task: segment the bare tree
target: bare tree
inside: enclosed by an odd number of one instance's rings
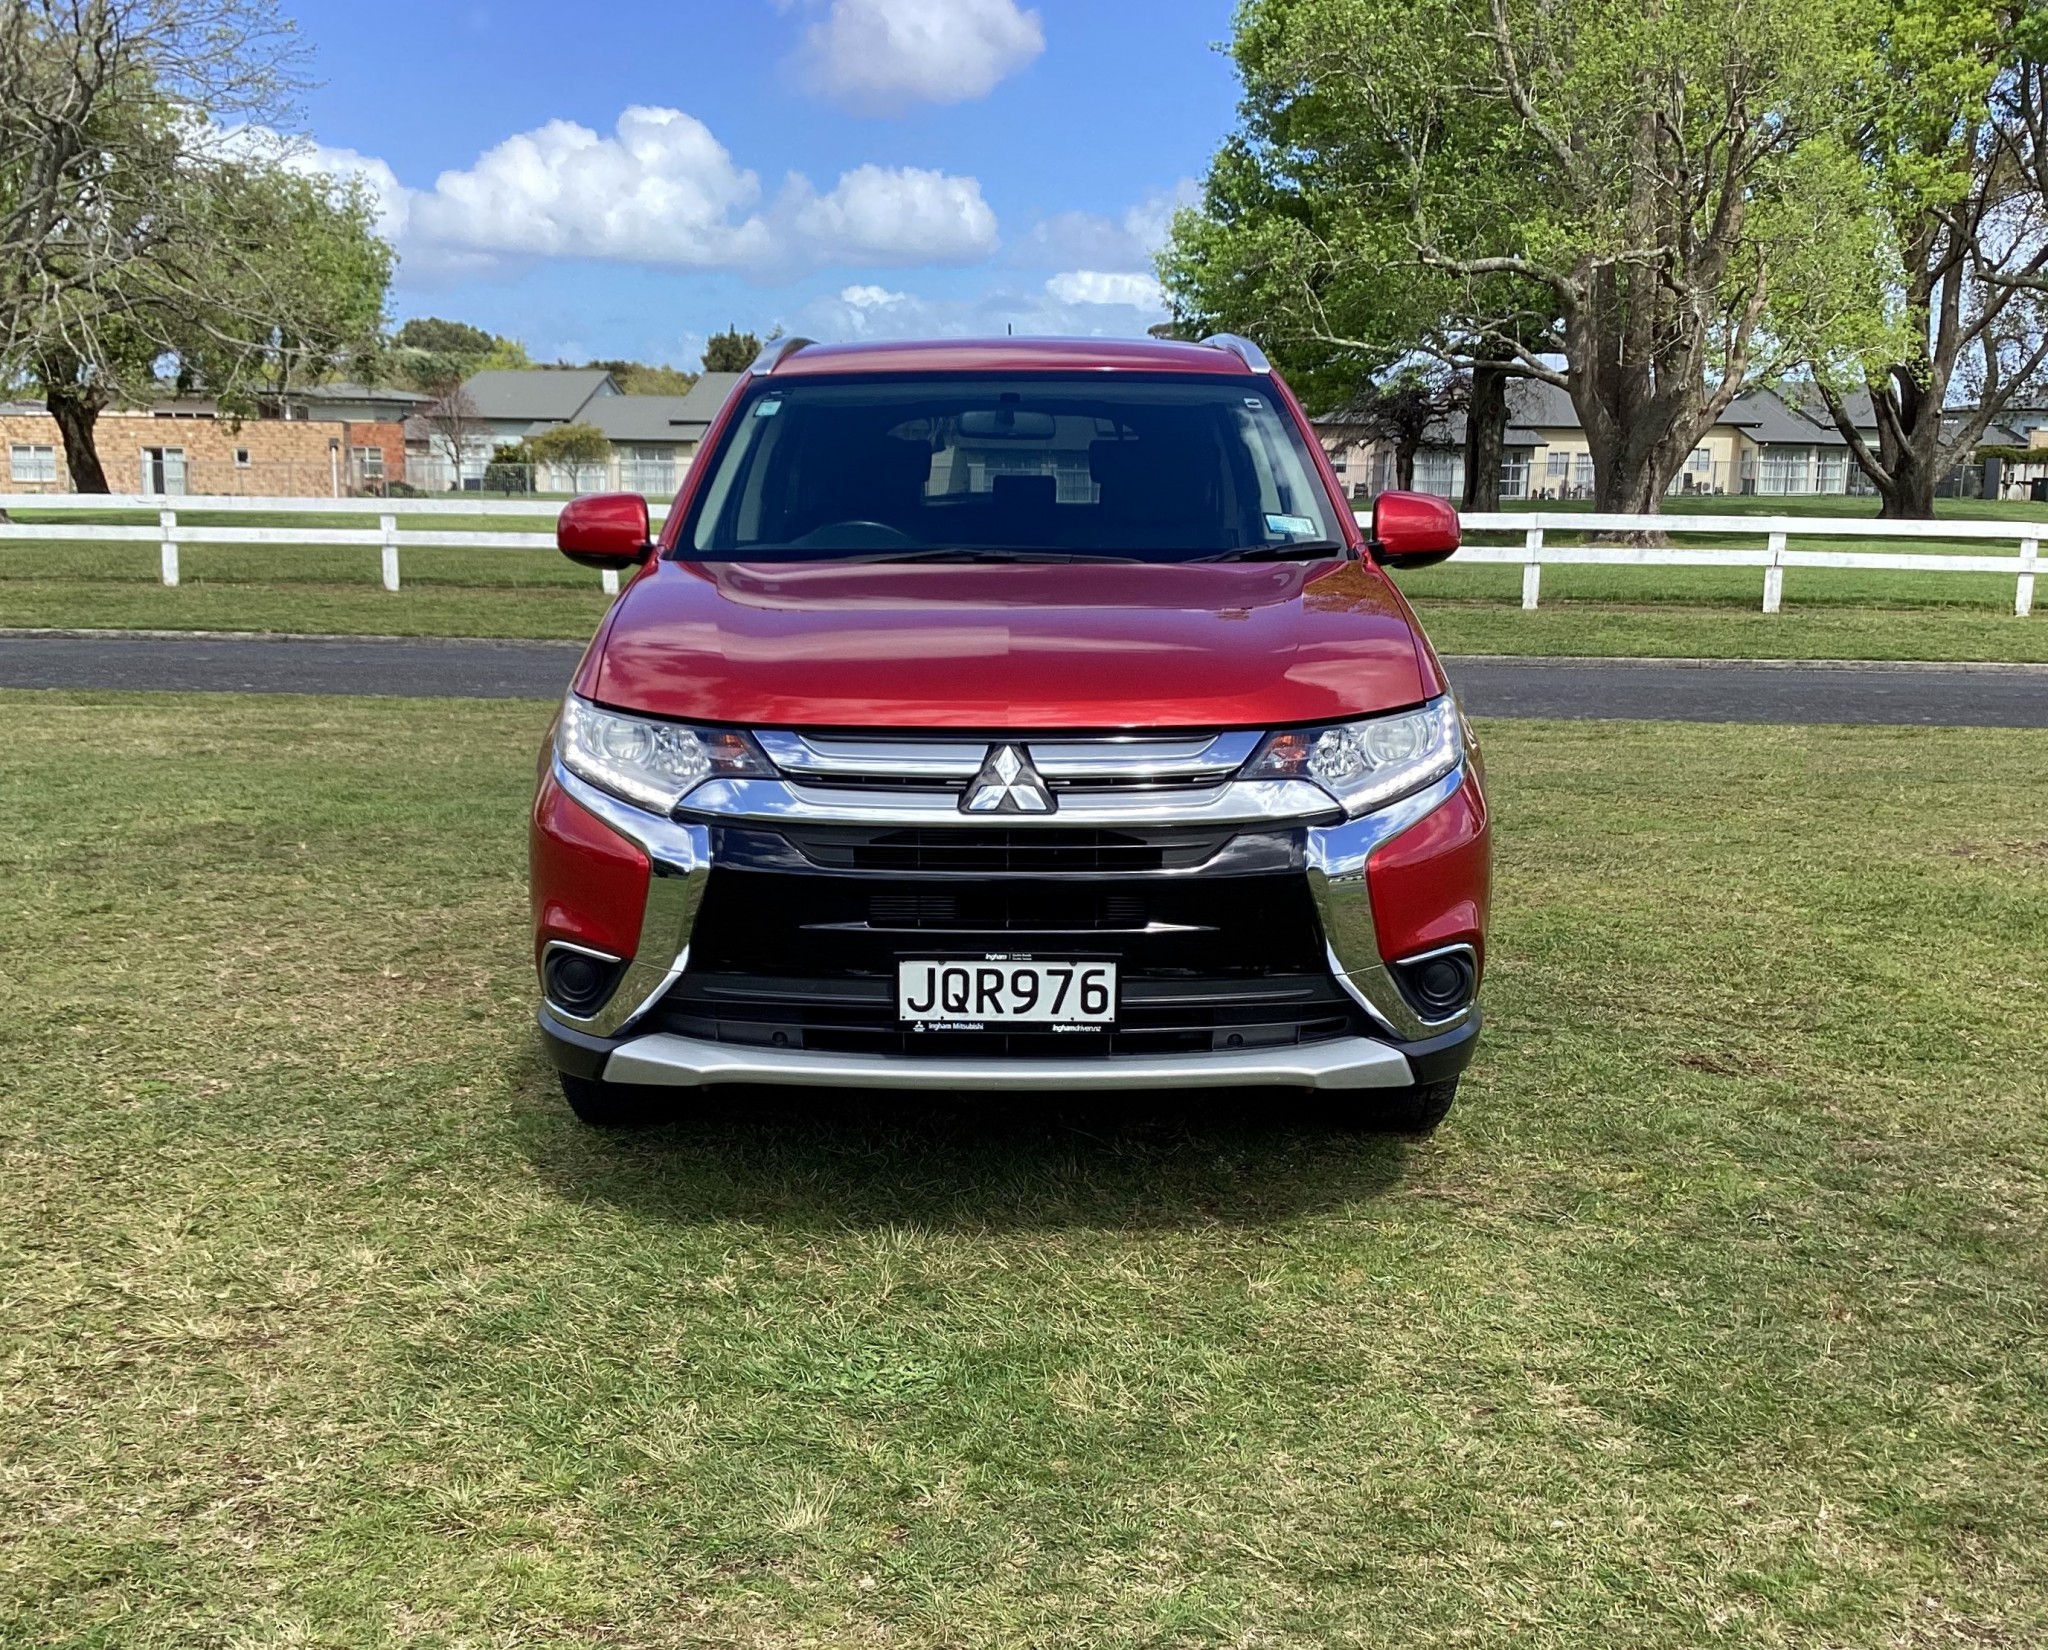
[[[430,438],[448,453],[453,473],[453,488],[459,491],[462,481],[462,467],[466,458],[483,441],[486,431],[475,404],[460,380],[448,380],[434,387],[435,398],[418,416],[429,432]]]

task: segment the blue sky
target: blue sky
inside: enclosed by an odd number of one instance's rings
[[[385,227],[402,254],[393,315],[448,314],[521,339],[540,359],[617,355],[692,365],[705,335],[731,322],[828,338],[986,332],[1139,332],[1162,315],[1149,277],[1151,248],[1231,123],[1235,90],[1228,59],[1211,48],[1229,35],[1230,0],[639,0],[589,7],[510,0],[298,0],[295,10],[319,84],[302,105],[312,164],[360,172],[381,192]]]

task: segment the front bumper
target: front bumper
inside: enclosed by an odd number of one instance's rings
[[[730,1084],[930,1091],[983,1090],[997,1092],[1141,1091],[1279,1086],[1331,1091],[1393,1089],[1446,1080],[1464,1069],[1475,1049],[1480,1024],[1476,1012],[1461,1029],[1414,1045],[1354,1036],[1296,1047],[1167,1055],[1091,1056],[1067,1060],[867,1055],[731,1045],[664,1033],[605,1040],[572,1030],[543,1009],[538,1022],[552,1061],[559,1070],[612,1082],[686,1088]]]
[[[887,848],[836,822],[707,823],[651,819],[554,766],[544,793],[598,820],[646,854],[650,880],[639,942],[607,1003],[582,1017],[546,1001],[539,1019],[555,1064],[566,1072],[624,1083],[684,1086],[737,1083],[873,1088],[1031,1090],[1221,1088],[1266,1085],[1335,1090],[1398,1088],[1452,1077],[1470,1059],[1479,1026],[1476,1005],[1434,1020],[1418,1012],[1396,977],[1401,960],[1484,927],[1485,817],[1475,777],[1464,769],[1364,819],[1125,834],[1089,875],[1057,868],[1059,836],[1026,831],[990,865],[955,859],[951,834],[936,833],[937,851]],[[894,1015],[894,956],[982,951],[1112,956],[1125,966],[1124,1008],[1114,1031],[1091,1043],[972,1032],[945,1039],[908,1037]],[[1421,891],[1426,914],[1472,912],[1452,936],[1413,923],[1415,899],[1373,905],[1379,860],[1446,831],[1462,832],[1468,870],[1478,849],[1477,904],[1425,878],[1381,885],[1382,894]]]

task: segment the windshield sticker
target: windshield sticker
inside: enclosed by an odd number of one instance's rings
[[[1264,517],[1267,531],[1275,535],[1309,536],[1318,533],[1318,525],[1314,519],[1306,516],[1281,514],[1269,514]]]
[[[1255,397],[1244,397],[1244,405],[1249,409],[1255,411],[1263,411],[1263,402],[1261,398]]]
[[[779,399],[766,399],[757,405],[754,411],[755,418],[767,418],[775,416],[780,412],[782,403]]]

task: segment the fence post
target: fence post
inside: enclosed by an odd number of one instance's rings
[[[1783,583],[1783,571],[1780,560],[1786,548],[1787,535],[1781,531],[1769,534],[1769,551],[1770,559],[1765,575],[1762,611],[1767,614],[1776,614],[1781,610]]]
[[[396,540],[397,520],[394,514],[384,514],[379,517],[382,540],[381,558],[382,566],[382,582],[385,590],[395,592],[400,588],[398,545]]]
[[[603,592],[609,597],[616,597],[619,592],[619,574],[617,570],[604,568],[601,572],[601,581]]]
[[[2019,617],[2030,616],[2034,596],[2035,572],[2039,549],[2039,539],[2030,537],[2021,540],[2020,551],[2021,569],[2017,584],[2014,614]]]
[[[176,526],[176,514],[174,509],[166,508],[160,511],[160,528],[161,536],[160,553],[161,583],[167,587],[177,587],[180,582],[179,554],[174,534]]]
[[[1539,604],[1541,576],[1540,555],[1544,545],[1544,528],[1532,528],[1525,531],[1525,549],[1528,559],[1524,565],[1522,587],[1522,608],[1526,611],[1536,610]]]

